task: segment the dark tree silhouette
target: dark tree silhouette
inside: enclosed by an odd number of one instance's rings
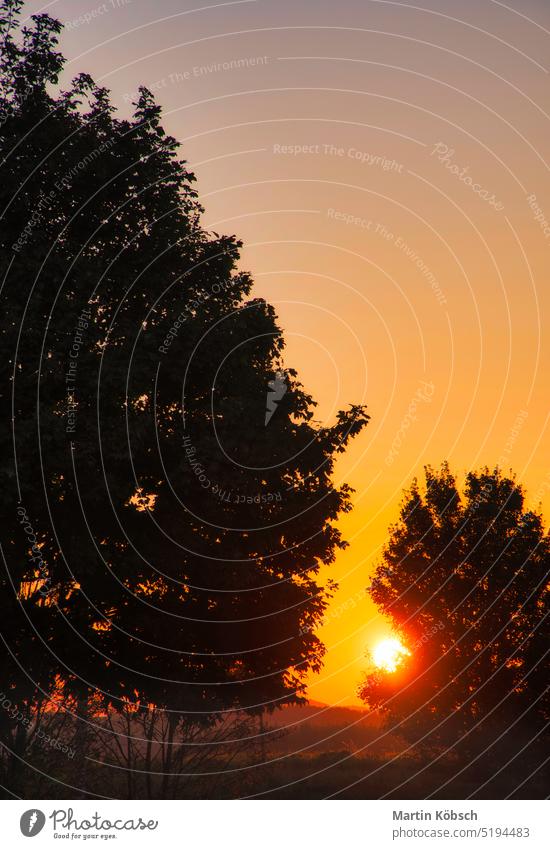
[[[446,463],[438,472],[426,466],[424,489],[416,479],[404,498],[398,523],[390,528],[389,541],[368,592],[383,613],[388,616],[412,653],[395,674],[369,672],[360,692],[365,702],[386,712],[390,726],[398,727],[410,740],[441,752],[450,746],[455,753],[473,754],[487,749],[494,773],[498,737],[503,764],[503,748],[517,753],[530,740],[532,752],[550,718],[548,687],[550,636],[548,609],[550,545],[539,514],[525,508],[524,493],[513,477],[488,468],[468,474],[462,494]]]
[[[142,87],[131,119],[116,118],[107,91],[82,74],[63,92],[56,87],[65,61],[56,48],[60,24],[43,13],[20,29],[18,0],[1,3],[0,188],[1,355],[4,376],[1,400],[3,422],[0,497],[3,535],[1,579],[3,690],[12,703],[33,714],[54,695],[81,713],[130,705],[168,711],[171,735],[183,721],[212,720],[218,710],[257,710],[303,699],[305,675],[320,666],[324,648],[311,629],[321,620],[332,586],[319,583],[317,573],[345,544],[332,522],[350,507],[350,487],[335,488],[331,481],[334,459],[369,420],[362,406],[339,413],[335,425],[323,427],[313,421],[314,402],[282,361],[284,342],[272,306],[249,297],[253,280],[237,268],[240,244],[234,237],[205,232],[191,174],[177,154],[178,143],[164,132],[153,96]],[[27,751],[24,726],[0,712],[1,741],[14,753],[12,768]],[[275,381],[278,394],[266,425],[266,403]]]

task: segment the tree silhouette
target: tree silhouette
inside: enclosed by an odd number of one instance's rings
[[[19,28],[20,0],[4,0],[0,7],[1,89],[0,273],[3,281],[1,349],[4,377],[1,399],[3,419],[13,426],[2,434],[1,507],[4,557],[1,582],[4,689],[12,703],[32,712],[53,696],[85,713],[92,700],[102,708],[165,709],[172,733],[186,718],[210,720],[224,710],[255,711],[302,699],[306,673],[319,668],[324,649],[312,629],[320,621],[333,585],[318,582],[318,572],[345,544],[333,521],[350,507],[350,488],[331,484],[334,459],[369,420],[362,406],[341,411],[332,427],[314,423],[314,402],[282,360],[284,341],[271,305],[250,297],[252,278],[237,269],[240,245],[235,237],[205,232],[191,174],[177,154],[179,144],[162,129],[159,107],[142,87],[131,119],[116,118],[108,93],[83,74],[64,92],[56,87],[65,61],[56,48],[61,25],[45,13],[32,17],[30,26]],[[25,730],[4,713],[0,715],[2,742],[17,755],[25,755]],[[285,379],[273,409],[269,384]]]
[[[442,751],[449,747],[469,755],[487,749],[494,758],[498,739],[509,748],[511,739],[518,753],[526,740],[535,743],[550,719],[550,703],[548,695],[549,647],[548,601],[550,561],[550,546],[539,514],[526,509],[522,487],[498,469],[469,473],[462,494],[446,463],[439,471],[426,466],[424,488],[415,480],[403,500],[398,523],[390,528],[389,542],[369,588],[372,599],[393,624],[412,653],[393,676],[376,670],[368,674],[360,692],[367,704],[383,709],[391,726],[397,727],[412,741]]]

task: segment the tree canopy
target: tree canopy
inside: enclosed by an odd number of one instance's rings
[[[544,730],[550,718],[548,687],[550,636],[548,617],[550,566],[550,543],[539,514],[526,508],[524,491],[517,481],[497,468],[468,473],[462,493],[447,463],[439,471],[426,466],[424,486],[416,478],[404,497],[398,522],[390,528],[389,541],[368,590],[373,600],[392,623],[411,653],[394,675],[370,671],[360,691],[363,698],[370,706],[382,708],[392,726],[397,727],[412,740],[436,747],[443,745],[471,751],[478,746],[487,747],[503,728],[514,728],[514,735],[535,737]]]
[[[65,91],[58,88],[64,60],[57,47],[61,25],[47,14],[34,15],[27,26],[19,25],[20,0],[3,0],[0,18],[0,146],[1,150],[0,223],[2,418],[12,425],[3,431],[0,499],[3,533],[1,582],[4,689],[15,704],[36,705],[51,697],[99,698],[104,705],[153,704],[180,718],[236,709],[249,711],[303,699],[305,675],[321,665],[324,648],[312,630],[321,620],[333,585],[319,582],[319,571],[345,544],[334,521],[351,506],[349,486],[334,487],[331,478],[336,457],[369,420],[363,407],[351,406],[326,427],[314,420],[315,403],[283,360],[284,338],[272,305],[252,296],[252,277],[238,269],[240,241],[203,229],[194,176],[179,154],[179,145],[162,127],[160,109],[149,90],[142,87],[130,118],[117,117],[106,90],[81,73]],[[275,380],[284,381],[270,415],[266,425],[266,400]],[[14,723],[1,716],[4,739],[13,745]]]

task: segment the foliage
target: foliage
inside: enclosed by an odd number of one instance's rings
[[[468,473],[462,494],[447,464],[438,471],[426,466],[424,488],[415,480],[403,500],[399,522],[391,528],[389,541],[369,589],[372,599],[393,623],[412,655],[394,676],[377,671],[368,674],[360,692],[367,704],[384,709],[390,721],[413,740],[436,746],[459,746],[466,749],[489,745],[504,730],[512,728],[515,740],[532,739],[550,720],[548,686],[550,633],[548,619],[550,545],[539,514],[526,509],[522,486],[498,469]]]
[[[320,667],[324,648],[311,629],[320,622],[331,590],[316,577],[345,544],[333,521],[350,507],[350,488],[331,484],[334,459],[369,420],[361,406],[340,412],[333,427],[314,422],[314,403],[290,368],[285,371],[285,389],[269,426],[265,425],[266,391],[282,368],[284,341],[272,306],[251,296],[252,278],[238,269],[240,242],[234,237],[205,232],[192,174],[161,124],[160,109],[147,89],[142,87],[131,118],[116,117],[107,91],[83,73],[63,92],[57,83],[65,61],[56,46],[61,25],[45,13],[33,16],[29,26],[18,27],[19,1],[6,0],[1,4],[0,191],[1,358],[5,369],[1,400],[3,420],[13,426],[1,436],[0,502],[4,564],[0,585],[5,692],[13,703],[37,709],[54,694],[75,698],[82,712],[99,693],[103,710],[152,705],[168,711],[175,728],[184,718],[212,723],[223,710],[254,711],[302,699],[306,674]],[[17,725],[0,715],[0,739],[16,752],[25,750]]]

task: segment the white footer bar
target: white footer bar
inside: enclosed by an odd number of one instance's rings
[[[388,847],[457,847],[548,849],[550,845],[549,801],[338,801],[265,800],[251,801],[148,801],[49,801],[0,801],[2,845],[10,848],[22,845],[40,847],[76,845],[148,846],[161,848],[223,849],[228,846],[243,849],[291,849],[305,845],[315,849],[384,849]]]

